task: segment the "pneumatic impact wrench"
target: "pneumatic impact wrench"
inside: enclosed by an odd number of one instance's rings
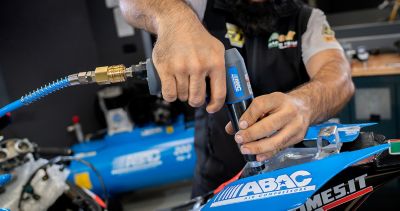
[[[225,58],[227,89],[227,94],[225,103],[229,112],[229,115],[235,132],[239,132],[239,119],[249,106],[253,99],[254,98],[246,67],[243,59],[239,52],[234,48],[225,51]],[[155,95],[159,94],[161,91],[161,82],[151,59],[147,59],[147,61],[131,67],[132,75],[135,78],[147,79],[149,88],[150,94]],[[260,173],[265,167],[263,163],[256,160],[256,155],[243,155],[248,164],[247,174],[254,175]]]
[[[58,90],[71,86],[82,85],[96,83],[100,85],[123,82],[130,78],[142,79],[148,81],[149,90],[151,95],[158,95],[161,91],[161,82],[151,59],[146,59],[148,60],[127,68],[123,65],[118,65],[98,67],[91,71],[81,72],[73,74],[44,86],[1,108],[0,109],[0,117],[5,116],[6,114],[40,99]],[[225,52],[225,63],[227,75],[226,74],[227,89],[226,104],[233,127],[236,132],[239,131],[239,120],[241,116],[246,110],[253,99],[253,95],[246,68],[242,57],[236,49],[230,49]],[[257,174],[263,170],[264,166],[263,162],[258,162],[255,155],[244,155],[245,159],[248,163],[248,168],[245,169],[245,174],[250,175]]]

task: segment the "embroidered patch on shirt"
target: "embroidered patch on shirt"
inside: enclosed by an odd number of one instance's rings
[[[324,24],[323,27],[322,33],[324,41],[327,42],[331,42],[336,40],[335,35],[335,33],[328,24]]]
[[[242,48],[245,42],[245,40],[244,33],[242,29],[235,25],[230,23],[226,23],[227,32],[225,36],[225,38],[228,38],[230,42],[231,45],[235,47]]]
[[[289,48],[293,48],[297,47],[298,42],[295,39],[296,32],[289,30],[286,35],[284,34],[279,34],[276,32],[272,33],[268,40],[268,47],[269,49],[274,48],[284,49]]]

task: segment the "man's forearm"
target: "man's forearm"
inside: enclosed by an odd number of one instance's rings
[[[345,58],[339,56],[339,57],[330,59],[330,61],[323,65],[316,75],[307,83],[290,92],[289,95],[297,97],[304,105],[306,109],[310,109],[310,123],[313,124],[323,121],[331,117],[341,110],[345,104],[349,101],[354,92],[354,86],[351,77],[350,65],[343,59]]]
[[[184,0],[120,0],[120,6],[123,14],[128,23],[134,26],[156,34],[159,32],[160,27],[169,27],[169,22],[178,21],[184,19],[187,21],[191,20],[198,18],[194,12]]]

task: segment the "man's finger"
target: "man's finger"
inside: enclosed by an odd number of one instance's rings
[[[234,130],[231,122],[227,122],[229,123],[225,126],[225,131],[230,135],[234,135],[235,133],[235,131]]]
[[[168,102],[172,102],[176,100],[177,98],[177,94],[175,77],[174,77],[170,75],[160,75],[160,76],[162,91],[163,98]]]
[[[266,160],[270,158],[279,152],[277,149],[276,151],[272,152],[265,153],[257,155],[256,157],[257,161],[261,162]]]
[[[221,109],[225,102],[226,94],[226,74],[225,67],[223,59],[221,63],[221,64],[214,66],[209,75],[211,92],[210,101],[206,109],[208,113],[214,113]]]
[[[193,107],[199,107],[204,104],[205,100],[206,85],[205,80],[205,76],[197,75],[190,75],[189,90],[189,105]]]
[[[246,143],[258,140],[270,136],[280,129],[289,122],[292,117],[282,112],[277,112],[265,117],[251,126],[244,130],[240,130],[235,136],[235,140],[239,143]]]
[[[246,111],[241,117],[239,123],[240,130],[241,129],[245,129],[249,127],[255,123],[256,122],[262,117],[266,114],[278,107],[280,103],[275,99],[271,98],[270,95],[266,95],[254,99],[247,110]]]
[[[294,138],[299,131],[299,127],[295,124],[288,124],[281,130],[276,133],[272,136],[268,138],[261,139],[257,141],[244,144],[241,147],[241,152],[244,154],[254,154],[275,153],[293,144],[295,140],[292,139]]]
[[[175,76],[176,81],[177,85],[177,91],[178,99],[181,101],[187,101],[189,96],[189,76],[186,74],[183,74]]]

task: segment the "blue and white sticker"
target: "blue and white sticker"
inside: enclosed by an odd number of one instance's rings
[[[115,158],[112,163],[112,169],[111,174],[113,175],[124,174],[136,171],[140,171],[156,167],[162,165],[161,154],[160,150],[158,149],[150,149],[152,150],[148,150],[121,156]]]
[[[316,187],[315,185],[310,184],[312,181],[312,176],[310,172],[304,170],[300,170],[290,174],[286,174],[280,175],[275,178],[267,178],[256,181],[252,181],[231,186],[225,189],[218,194],[211,205],[211,207],[217,207],[231,204],[263,199],[297,193],[311,191],[315,191]]]
[[[238,71],[236,67],[234,66],[230,67],[228,69],[229,78],[232,84],[232,86],[234,90],[235,97],[239,98],[244,96],[244,92],[240,77],[238,73]]]

